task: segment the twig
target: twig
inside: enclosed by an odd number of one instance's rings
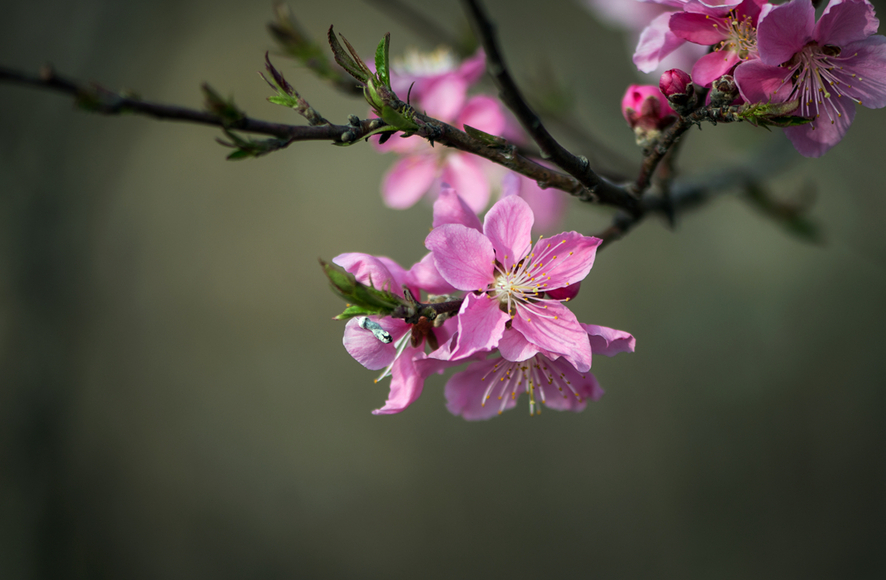
[[[588,160],[584,157],[574,155],[557,142],[544,126],[539,118],[527,104],[505,65],[495,34],[494,26],[480,5],[479,0],[463,0],[476,33],[485,49],[487,57],[487,67],[500,92],[500,97],[539,147],[543,158],[548,159],[574,177],[602,203],[619,207],[632,214],[640,213],[639,200],[626,189],[615,185],[598,176],[590,167]]]

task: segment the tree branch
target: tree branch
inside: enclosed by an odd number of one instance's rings
[[[506,67],[495,35],[494,26],[481,6],[479,0],[464,0],[465,5],[473,26],[486,52],[488,70],[500,92],[500,97],[539,147],[544,159],[549,159],[580,182],[595,197],[602,203],[618,207],[632,214],[640,213],[639,200],[626,189],[615,185],[597,175],[590,167],[588,160],[584,157],[574,155],[557,142],[544,126],[539,118],[528,105]]]

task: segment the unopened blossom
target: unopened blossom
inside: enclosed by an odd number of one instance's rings
[[[432,252],[435,265],[441,276],[455,288],[468,292],[458,313],[457,341],[449,347],[447,359],[454,360],[497,348],[507,326],[522,335],[535,351],[564,357],[580,371],[589,369],[591,354],[584,332],[573,313],[549,292],[570,286],[584,279],[593,265],[596,249],[602,240],[572,232],[562,233],[532,244],[531,231],[534,219],[530,206],[520,197],[510,196],[499,200],[485,216],[483,231],[456,222],[436,227],[426,238],[425,246]]]
[[[540,404],[555,410],[583,411],[589,400],[596,401],[603,395],[603,391],[593,374],[588,371],[580,372],[564,358],[552,360],[543,354],[536,354],[525,360],[512,362],[504,358],[492,358],[471,363],[467,369],[452,376],[445,386],[445,394],[449,411],[468,420],[481,420],[491,418],[515,406],[518,398],[523,393],[528,394],[530,415],[540,413]],[[593,353],[611,356],[619,352],[634,352],[635,338],[628,333],[610,328],[581,324]]]
[[[432,351],[449,339],[455,326],[454,321],[448,321],[437,327],[430,321],[422,320],[417,324],[410,324],[400,319],[371,316],[353,318],[347,322],[344,333],[343,344],[350,355],[369,370],[383,370],[376,382],[391,377],[390,390],[386,404],[372,414],[390,414],[402,412],[421,395],[425,378],[435,372],[440,372],[449,365],[437,359],[426,360],[426,343]],[[333,262],[353,274],[359,282],[403,296],[402,288],[405,283],[417,297],[420,287],[414,283],[424,280],[427,273],[408,273],[391,259],[357,253],[346,253],[335,257]]]
[[[679,37],[689,42],[701,45],[712,46],[713,50],[698,60],[692,68],[692,77],[697,84],[707,87],[715,80],[728,73],[739,63],[757,59],[756,27],[764,0],[743,0],[737,7],[722,15],[705,13],[683,12],[674,14],[669,21],[670,30]]]
[[[785,128],[785,133],[800,153],[808,157],[819,157],[840,141],[853,121],[856,103],[875,109],[886,106],[886,37],[876,34],[879,24],[872,6],[867,0],[831,0],[820,19],[815,22],[815,10],[810,0],[792,0],[784,4],[764,9],[757,28],[758,60],[742,64],[735,69],[735,78],[745,101],[755,103],[799,101],[799,107],[791,114],[813,119],[809,124]]]
[[[677,115],[670,106],[667,99],[658,87],[649,85],[630,85],[623,96],[621,107],[624,118],[635,134],[637,144],[644,146],[656,139],[662,130],[671,124],[676,120]]]

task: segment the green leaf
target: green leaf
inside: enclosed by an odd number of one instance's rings
[[[336,318],[343,319],[359,315],[376,315],[387,316],[391,314],[396,307],[405,303],[403,299],[387,290],[377,289],[370,285],[363,284],[357,281],[355,276],[337,265],[320,260],[320,264],[330,282],[333,291],[348,303],[348,308]]]
[[[379,112],[382,119],[387,123],[396,129],[408,132],[416,131],[420,128],[413,122],[411,118],[406,116],[400,111],[388,106],[383,106]]]
[[[357,63],[344,49],[335,34],[332,26],[330,26],[327,36],[330,46],[333,52],[335,61],[347,72],[352,76],[358,80],[365,83],[371,75],[364,63],[362,69]],[[352,49],[345,39],[345,43]]]
[[[249,158],[255,156],[247,150],[238,149],[230,154],[225,158],[228,160],[239,160]]]
[[[376,73],[379,79],[386,87],[390,87],[389,51],[390,43],[390,33],[386,33],[384,37],[380,42],[377,48],[375,57]]]
[[[292,108],[299,108],[299,102],[298,98],[280,94],[281,95],[272,96],[267,98],[268,101],[274,104]]]

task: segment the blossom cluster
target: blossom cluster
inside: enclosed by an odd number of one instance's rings
[[[801,124],[793,123],[783,130],[801,155],[818,158],[838,143],[845,135],[854,118],[856,103],[873,109],[886,106],[886,37],[877,34],[879,22],[869,0],[830,0],[817,21],[812,0],[793,0],[777,5],[761,0],[637,0],[644,3],[656,5],[655,15],[641,31],[633,60],[641,72],[655,71],[664,58],[690,45],[705,47],[707,52],[691,64],[691,80],[703,88],[716,88],[718,80],[727,79],[738,91],[728,97],[733,104],[795,103],[792,115],[801,119]],[[610,17],[616,4],[622,8],[631,2],[624,0],[594,0],[592,6],[599,10],[606,4]],[[661,90],[669,97],[668,88],[672,74],[660,82]],[[658,119],[662,123],[670,112],[661,109]]]
[[[528,393],[531,415],[540,412],[540,403],[552,409],[579,411],[604,393],[590,370],[593,354],[611,355],[635,349],[631,334],[605,327],[580,323],[565,304],[577,295],[582,281],[592,268],[600,239],[570,231],[532,242],[534,215],[528,203],[515,193],[501,198],[487,213],[482,223],[469,204],[450,188],[444,188],[434,204],[433,228],[424,242],[430,253],[407,271],[389,258],[355,253],[341,254],[332,261],[354,276],[357,281],[405,298],[426,295],[429,303],[461,303],[452,315],[423,316],[413,323],[388,316],[354,316],[346,325],[343,342],[346,349],[358,362],[391,378],[389,399],[375,414],[399,413],[419,398],[427,376],[467,362],[467,368],[451,377],[444,388],[448,408],[453,413],[470,420],[489,418],[515,406],[518,395]]]

